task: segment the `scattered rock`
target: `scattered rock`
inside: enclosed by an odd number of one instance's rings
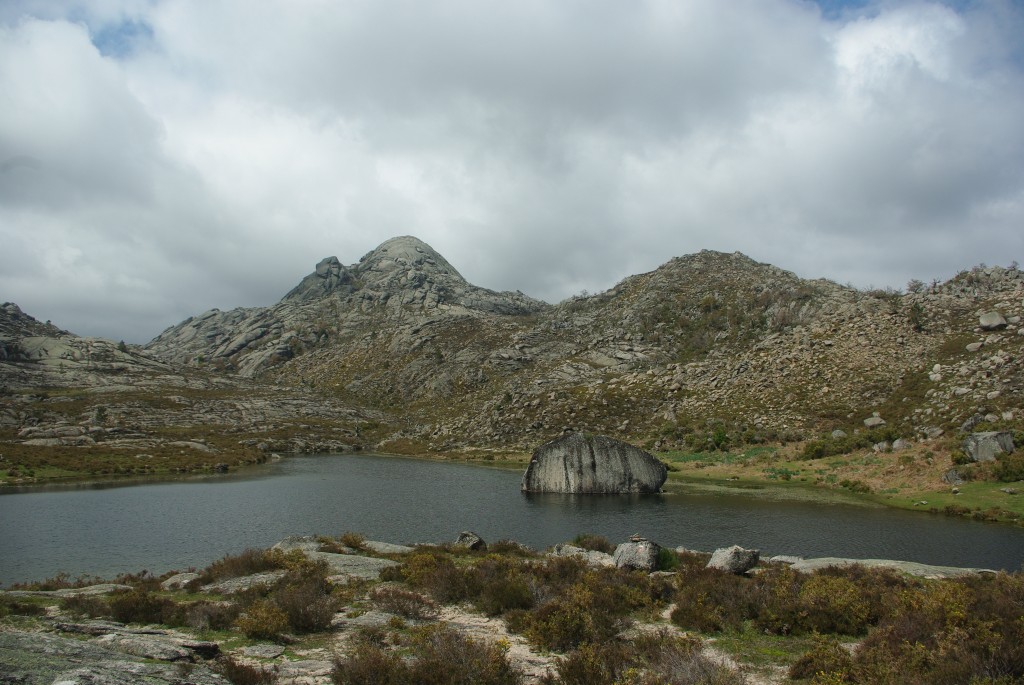
[[[273,585],[286,574],[286,570],[274,570],[225,580],[203,586],[201,591],[220,594],[233,594],[246,591],[255,588]]]
[[[832,431],[831,436],[834,439],[841,439],[847,437],[847,433],[841,429],[837,429]]]
[[[758,562],[760,554],[759,550],[746,549],[736,545],[727,548],[716,549],[706,567],[720,570],[736,574],[743,574],[755,567]]]
[[[552,556],[565,557],[578,557],[584,559],[591,566],[609,567],[615,566],[615,561],[612,555],[607,553],[594,550],[589,550],[565,543],[554,545],[550,553]]]
[[[474,551],[486,551],[487,545],[485,541],[478,535],[474,532],[468,531],[462,531],[454,543],[458,546],[465,547]]]
[[[856,559],[825,557],[802,560],[792,565],[793,569],[802,572],[811,573],[827,567],[845,567],[858,565],[870,568],[886,568],[916,576],[935,579],[940,578],[949,578],[985,574],[994,574],[995,572],[987,569],[965,568],[927,565],[915,562],[877,559]]]
[[[658,558],[661,548],[659,544],[638,536],[634,536],[628,541],[617,546],[613,556],[613,561],[617,567],[640,570],[651,572],[657,570]]]
[[[983,346],[983,342],[973,342],[968,344],[965,348],[967,352],[972,352],[970,353],[978,352]]]
[[[964,439],[962,446],[965,454],[974,462],[992,461],[1002,454],[1008,454],[1014,451],[1013,435],[1008,431],[990,431],[986,432],[973,433]]]
[[[635,493],[654,493],[659,491],[667,477],[667,467],[645,451],[623,442],[602,436],[588,437],[581,433],[574,433],[544,444],[537,448],[524,475],[521,489],[526,492],[557,492],[587,494]]]
[[[908,449],[914,445],[910,441],[903,438],[899,438],[893,442],[891,446],[893,451],[900,451]]]
[[[1006,488],[1001,488],[1001,492],[1002,492],[1009,495],[1014,495],[1018,494],[1018,490],[1016,488],[1008,487]]]
[[[183,572],[170,577],[161,583],[161,589],[166,591],[179,590],[183,588],[188,584],[199,578],[199,574],[191,572]]]
[[[955,486],[962,485],[965,481],[958,471],[954,468],[947,471],[943,476],[942,480],[948,484]]]
[[[876,412],[874,415],[866,419],[864,419],[863,424],[866,427],[870,429],[875,428],[886,425],[886,421],[880,417]]]
[[[1003,329],[1007,327],[1007,321],[1002,315],[1002,314],[996,311],[991,311],[983,314],[979,317],[979,324],[982,329],[987,331]]]

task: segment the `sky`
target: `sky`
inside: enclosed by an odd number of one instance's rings
[[[0,299],[73,332],[141,343],[181,320],[209,309],[272,305],[328,255],[349,265],[390,237],[412,234],[433,246],[472,283],[496,290],[517,290],[552,303],[584,291],[603,292],[625,277],[703,249],[738,252],[809,278],[823,277],[860,287],[902,287],[911,279],[945,279],[977,264],[1008,266],[1024,254],[1024,0],[515,0],[0,0]]]

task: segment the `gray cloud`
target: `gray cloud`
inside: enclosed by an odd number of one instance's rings
[[[349,264],[390,236],[411,233],[429,242],[473,282],[556,301],[582,290],[597,291],[676,256],[706,248],[741,252],[799,273],[867,286],[900,286],[910,278],[947,277],[978,262],[1005,263],[1022,254],[1024,207],[1024,10],[1008,0],[966,4],[890,1],[817,4],[802,0],[493,3],[465,0],[438,3],[356,0],[344,3],[251,3],[240,0],[108,0],[76,3],[9,2],[0,7],[0,94],[0,297],[76,332],[143,341],[174,322],[207,309],[272,303],[329,254]]]

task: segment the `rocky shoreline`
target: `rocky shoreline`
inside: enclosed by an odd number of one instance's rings
[[[369,541],[351,534],[336,539],[305,537],[289,538],[263,552],[249,554],[276,559],[280,568],[249,573],[183,572],[87,586],[50,589],[19,588],[0,593],[0,682],[28,685],[120,685],[130,683],[217,685],[233,682],[320,684],[338,682],[339,665],[367,633],[418,631],[423,625],[440,625],[472,644],[497,645],[519,682],[546,683],[570,655],[539,647],[531,630],[512,631],[510,618],[463,603],[437,605],[422,592],[414,570],[449,553],[474,565],[505,564],[501,584],[514,585],[519,573],[511,562],[558,568],[560,563],[580,564],[595,574],[639,574],[625,577],[667,589],[684,584],[680,562],[706,564],[708,577],[754,576],[787,568],[809,577],[857,568],[856,573],[879,571],[936,582],[952,579],[1006,576],[989,570],[933,566],[904,561],[776,556],[761,560],[757,551],[723,547],[710,555],[683,548],[667,549],[638,535],[607,551],[566,543],[540,553],[504,540],[491,547],[473,533],[463,533],[455,543],[442,546],[406,545]],[[146,620],[117,621],[102,613],[119,601],[161,603],[166,616],[170,607],[209,614],[236,604],[248,607],[231,629],[237,631],[261,600],[294,585],[297,568],[319,568],[327,597],[336,598],[316,641],[283,633],[268,641],[259,631],[246,636],[212,630],[210,621],[188,619],[176,627]],[[649,613],[621,624],[630,628],[616,639],[628,640],[639,631],[680,632],[670,620],[671,604],[659,616]],[[779,668],[758,671],[719,654],[718,665],[737,676],[733,682],[779,682]],[[421,604],[422,614],[383,599],[390,597]],[[266,680],[245,680],[239,673],[264,674]],[[209,568],[224,567],[232,558],[226,557]],[[712,643],[704,643],[704,653],[714,655]]]

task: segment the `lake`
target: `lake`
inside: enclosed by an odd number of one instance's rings
[[[251,470],[244,475],[115,486],[97,486],[0,494],[0,585],[50,577],[60,572],[106,576],[146,569],[153,573],[203,566],[220,557],[250,547],[266,547],[290,535],[360,533],[368,538],[400,543],[453,541],[461,530],[473,530],[489,541],[508,538],[539,548],[570,540],[580,532],[597,533],[617,543],[638,532],[662,544],[708,551],[733,544],[757,548],[764,554],[902,559],[932,564],[1020,570],[1024,555],[1024,529],[897,510],[704,494],[671,494],[639,496],[526,495],[519,491],[521,472],[480,466],[368,455],[297,456]]]

